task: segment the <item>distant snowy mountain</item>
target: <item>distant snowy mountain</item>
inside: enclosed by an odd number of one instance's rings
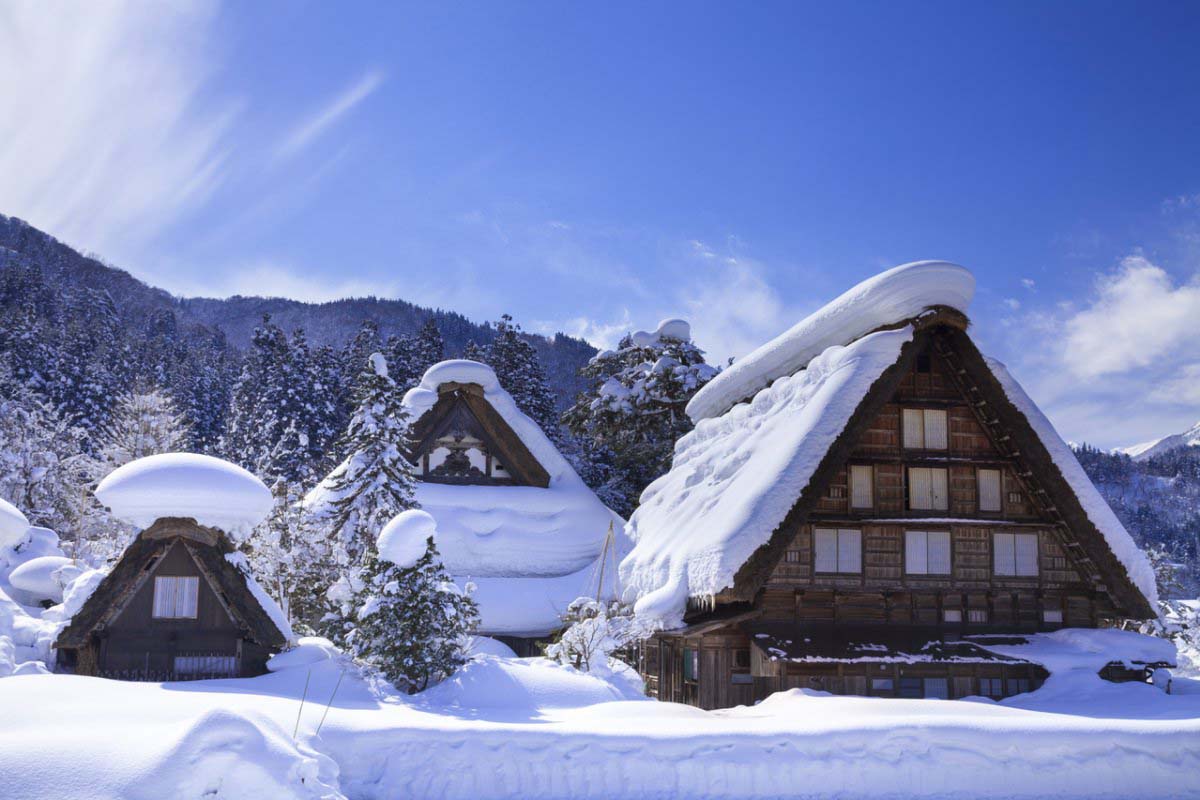
[[[1164,454],[1177,448],[1200,445],[1200,422],[1198,422],[1187,430],[1181,433],[1169,435],[1155,440],[1122,448],[1117,448],[1116,452],[1130,456],[1133,460],[1141,462],[1148,460],[1152,457]]]

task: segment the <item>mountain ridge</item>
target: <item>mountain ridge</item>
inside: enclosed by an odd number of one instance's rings
[[[108,293],[127,325],[142,326],[150,319],[169,313],[181,328],[214,334],[241,352],[248,347],[253,331],[265,314],[288,333],[302,327],[310,342],[341,347],[368,319],[378,325],[381,336],[415,334],[426,321],[433,318],[445,341],[447,357],[460,355],[470,341],[484,346],[496,336],[490,323],[478,323],[455,311],[420,306],[399,298],[351,297],[317,304],[283,297],[235,296],[226,298],[180,297],[140,279],[92,254],[85,254],[20,219],[0,214],[0,269],[9,263],[26,262],[55,274],[65,285]],[[588,342],[559,332],[552,336],[523,332],[524,337],[535,347],[560,410],[566,409],[586,384],[577,372],[598,350]]]
[[[1172,434],[1146,442],[1117,449],[1113,452],[1121,453],[1129,456],[1135,461],[1142,462],[1179,448],[1200,445],[1200,420],[1182,433]]]

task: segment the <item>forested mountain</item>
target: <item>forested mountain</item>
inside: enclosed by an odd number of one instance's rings
[[[1200,591],[1200,446],[1181,446],[1138,461],[1123,452],[1104,452],[1085,444],[1075,450],[1083,467],[1140,546],[1148,550],[1160,550],[1166,561],[1179,565],[1176,575],[1180,585],[1172,592],[1178,597],[1195,597]]]
[[[83,254],[18,219],[0,215],[0,269],[14,265],[40,270],[46,284],[63,293],[106,292],[115,310],[119,326],[135,335],[143,335],[146,327],[169,328],[187,337],[193,345],[202,341],[227,343],[236,352],[245,351],[265,313],[287,334],[303,329],[311,345],[341,347],[368,321],[376,323],[381,337],[414,335],[427,320],[433,319],[444,340],[447,357],[460,356],[469,342],[487,346],[497,335],[493,325],[476,323],[453,311],[420,307],[406,301],[368,297],[321,303],[306,303],[287,299],[238,296],[226,299],[176,298],[167,292],[148,285],[124,271],[105,264],[97,257]],[[559,410],[565,410],[586,383],[577,373],[596,351],[588,342],[560,334],[549,338],[524,332],[522,336],[536,349]]]

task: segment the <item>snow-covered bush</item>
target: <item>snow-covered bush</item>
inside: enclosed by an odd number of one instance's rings
[[[631,607],[617,602],[606,602],[589,597],[579,597],[569,605],[563,619],[567,626],[560,635],[558,640],[546,649],[547,656],[559,662],[588,672],[607,671],[609,658],[615,653],[650,635],[653,631],[645,622],[634,616]]]

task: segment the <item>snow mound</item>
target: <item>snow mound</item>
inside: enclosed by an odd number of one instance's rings
[[[437,522],[428,512],[418,509],[409,509],[399,514],[388,523],[378,535],[377,548],[381,558],[403,568],[411,567],[425,554],[428,539],[437,535]]]
[[[0,550],[16,547],[23,542],[30,527],[30,523],[22,512],[6,500],[0,499]]]
[[[734,574],[756,549],[765,543],[787,514],[872,385],[898,358],[903,345],[912,340],[912,326],[874,333],[845,346],[830,346],[798,373],[781,378],[718,418],[700,420],[695,429],[677,442],[671,470],[648,486],[626,529],[635,546],[620,566],[620,578],[639,616],[660,621],[668,627],[680,625],[688,596],[712,595],[732,585]]]
[[[337,658],[341,654],[340,650],[327,639],[322,637],[301,637],[296,646],[270,658],[266,665],[269,672],[275,672],[302,667],[309,667],[315,664]]]
[[[484,636],[472,636],[464,652],[470,657],[487,656],[498,658],[517,658],[516,653],[507,645],[495,638]]]
[[[1040,664],[1054,675],[1074,670],[1082,670],[1095,674],[1109,663],[1117,662],[1129,667],[1154,663],[1175,663],[1177,653],[1175,644],[1169,640],[1118,629],[1100,629],[1066,628],[1054,632],[1022,635],[1026,643],[999,645],[986,642],[986,636],[981,637],[980,644],[988,650]]]
[[[690,341],[691,337],[690,323],[684,319],[672,318],[660,321],[656,330],[652,332],[642,331],[637,331],[631,334],[631,342],[637,347],[652,347],[658,344],[665,338],[673,339],[681,341]]]
[[[115,470],[102,481],[95,491],[96,496],[115,516],[140,528],[147,528],[158,519],[168,517],[192,518],[201,525],[222,530],[238,541],[269,515],[273,502],[272,494],[259,479],[239,466],[210,456],[190,453],[172,453],[150,456],[135,460]]]
[[[698,391],[687,406],[687,413],[695,421],[718,416],[735,404],[744,401],[776,379],[790,375],[805,367],[809,361],[831,346],[847,344],[880,327],[913,319],[932,306],[949,306],[965,313],[973,297],[975,286],[974,276],[964,267],[941,261],[920,261],[899,266],[863,281],[772,340],[735,362]]]
[[[431,705],[470,709],[508,709],[531,711],[550,708],[574,708],[612,701],[647,698],[628,696],[622,687],[544,658],[517,659],[482,656],[469,662],[445,681],[417,696]]]
[[[1070,448],[1049,421],[1003,364],[995,359],[987,358],[988,366],[1003,388],[1007,397],[1026,418],[1077,497],[1087,516],[1104,537],[1113,553],[1126,570],[1129,578],[1153,608],[1157,608],[1158,597],[1154,572],[1147,556],[1135,542],[1086,474]]]
[[[9,583],[15,588],[25,593],[37,601],[50,600],[57,603],[62,601],[64,586],[83,571],[77,568],[63,580],[64,567],[70,571],[74,564],[73,560],[65,557],[52,555],[34,558],[24,562],[13,570],[8,577]]]
[[[376,352],[371,354],[369,361],[374,372],[377,376],[385,378],[389,377],[388,369],[385,357],[380,353]]]

